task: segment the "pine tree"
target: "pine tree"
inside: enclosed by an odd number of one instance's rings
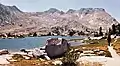
[[[111,36],[112,31],[110,27],[109,30],[108,34],[110,34]]]
[[[74,30],[69,30],[69,35],[72,36],[76,33]]]
[[[33,36],[37,36],[37,35],[36,31],[33,35]]]
[[[120,34],[120,24],[117,25],[117,31],[118,29],[117,33]]]
[[[116,27],[114,23],[112,26],[112,34],[116,34]]]
[[[102,27],[100,27],[99,30],[99,36],[103,36]]]

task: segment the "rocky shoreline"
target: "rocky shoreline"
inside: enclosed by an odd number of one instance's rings
[[[78,65],[76,66],[80,66],[85,64],[85,65],[89,63],[89,65],[93,64],[94,65],[100,66],[104,65],[106,61],[110,61],[111,57],[111,55],[108,50],[107,43],[106,45],[106,40],[101,37],[89,37],[91,38],[79,39],[73,39],[68,41],[78,42],[81,41],[79,42],[84,42],[84,44],[82,45],[72,46],[70,50],[68,52],[67,50],[67,55],[64,56],[59,58],[54,59],[50,59],[46,54],[45,52],[44,54],[45,50],[44,52],[45,47],[30,49],[31,50],[26,49],[22,49],[18,52],[8,52],[10,51],[6,50],[5,49],[0,51],[1,55],[0,54],[0,59],[4,61],[0,62],[0,65],[4,65],[11,66],[12,63],[12,65],[16,64],[17,66],[17,63],[25,65],[22,63],[27,62],[24,64],[28,65],[27,64],[30,66],[29,64],[33,63],[33,66],[39,66],[40,63],[40,66],[42,62],[43,64],[43,66],[46,65],[50,66],[54,66],[58,64],[59,65],[68,64],[69,61],[71,65],[72,63],[74,66],[74,62],[75,64],[77,63]],[[44,55],[44,59],[43,56],[39,57],[40,58],[35,58],[32,53],[35,51],[36,54],[36,49],[38,52],[40,48],[41,49],[40,52]],[[114,38],[114,36],[111,37]],[[97,60],[100,59],[102,60]],[[118,40],[118,37],[117,38]],[[40,61],[37,61],[38,60]]]
[[[1,50],[0,54],[1,52],[1,55],[0,56],[3,57],[5,56],[5,59],[8,59],[5,61],[9,60],[10,61],[9,59],[12,59],[13,55],[19,54],[20,55],[26,55],[28,56],[23,58],[28,59],[30,59],[30,57],[33,57],[31,53],[31,52],[33,52],[35,49],[28,50],[24,49],[20,50],[23,52],[9,52],[8,50],[5,49]],[[42,48],[36,48],[39,49],[45,49],[45,47],[40,47]],[[44,51],[43,50],[39,51],[43,53],[41,54],[44,54]],[[73,41],[75,45],[75,42],[79,42],[77,41],[74,42],[74,39]],[[82,42],[83,42],[83,40],[79,40]],[[47,58],[49,60],[50,60],[48,56]],[[15,61],[16,60],[11,60],[11,61]],[[9,62],[5,62],[5,64],[7,63]],[[26,53],[29,52],[30,52],[30,53]],[[87,40],[87,39],[86,38],[86,40]]]

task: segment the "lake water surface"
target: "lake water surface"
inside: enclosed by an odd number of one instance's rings
[[[6,49],[14,51],[12,50],[16,51],[14,50],[20,50],[21,48],[30,49],[37,47],[40,47],[45,46],[46,40],[49,38],[59,38],[72,39],[83,38],[85,37],[77,36],[71,36],[73,37],[67,36],[44,36],[40,37],[28,37],[22,38],[8,39],[0,39],[0,49]]]

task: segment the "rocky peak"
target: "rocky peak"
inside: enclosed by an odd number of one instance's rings
[[[86,14],[96,12],[102,11],[105,12],[105,9],[101,8],[82,8],[79,10],[77,11],[82,14]]]
[[[50,14],[51,12],[51,14],[55,13],[64,14],[64,12],[59,10],[55,8],[51,8],[48,10],[43,12]]]
[[[81,8],[81,9],[77,11],[81,14],[89,14],[90,13],[102,11],[104,12],[106,11],[102,8]]]
[[[70,9],[65,13],[67,14],[76,12],[80,14],[87,14],[95,12],[101,12],[99,11],[105,12],[105,9],[101,8],[82,8],[78,10]]]
[[[65,13],[72,13],[76,11],[77,10],[70,9]]]
[[[10,6],[11,10],[18,12],[22,13],[21,12],[23,11],[19,10],[16,6]]]
[[[16,6],[6,6],[2,4],[0,4],[0,10],[5,11],[7,11],[12,12],[12,11],[21,13],[23,11],[19,10]]]
[[[95,11],[104,11],[105,13],[105,9],[101,8],[94,8]]]
[[[60,12],[58,9],[54,8],[50,8],[49,10],[45,11],[45,13],[51,13]]]
[[[82,8],[78,11],[82,11],[80,12],[85,11],[105,11],[105,9],[101,8]]]
[[[18,13],[22,13],[22,11],[21,11],[15,6],[6,6],[2,4],[0,4],[0,24],[4,24],[3,23],[5,24],[13,21],[14,19],[14,17],[15,19]]]

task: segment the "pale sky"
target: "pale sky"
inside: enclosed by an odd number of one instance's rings
[[[65,11],[72,8],[73,9],[77,9],[75,10],[82,8],[104,8],[107,12],[118,20],[120,20],[120,12],[119,14],[120,10],[120,0],[0,0],[0,4],[1,3],[5,5],[16,5],[20,10],[24,11],[33,12],[37,12],[44,11],[50,8],[56,8],[60,10],[64,10]]]

